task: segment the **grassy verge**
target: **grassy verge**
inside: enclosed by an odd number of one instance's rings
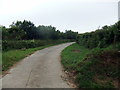
[[[80,46],[77,44],[73,44],[63,50],[61,55],[62,59],[62,64],[64,65],[65,69],[69,70],[67,71],[76,70],[77,66],[76,65],[82,61],[86,56],[89,52],[89,49],[82,47],[84,46]]]
[[[2,53],[2,71],[6,71],[7,70],[12,66],[14,66],[12,65],[24,58],[38,50],[44,49],[44,48],[59,44],[61,43],[56,43],[58,44],[51,44],[39,47],[35,48],[23,49],[14,50],[4,51]],[[65,42],[64,41],[64,43],[65,43]]]
[[[78,86],[80,88],[118,88],[118,83],[120,73],[118,69],[119,59],[120,61],[120,55],[119,51],[120,49],[120,45],[116,46],[110,46],[106,48],[96,48],[89,50],[91,49],[84,48],[84,47],[77,44],[74,44],[70,46],[63,50],[61,57],[62,57],[62,63],[64,66],[66,70],[70,72],[69,74],[73,75],[73,78],[75,75],[75,82]]]

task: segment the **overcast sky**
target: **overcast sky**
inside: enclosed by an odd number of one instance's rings
[[[70,30],[77,31],[80,33],[88,32],[96,30],[99,26],[101,27],[105,25],[110,25],[116,23],[118,20],[118,1],[120,0],[0,0],[0,25],[3,25],[7,27],[14,21],[21,20],[25,20],[23,19],[32,21],[36,26],[41,25],[50,25],[54,26],[61,31]]]

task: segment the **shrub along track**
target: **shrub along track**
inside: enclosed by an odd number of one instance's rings
[[[120,72],[118,67],[120,58],[120,53],[118,47],[120,44],[116,45],[112,45],[107,47],[108,48],[100,48],[88,49],[83,46],[76,44],[74,44],[63,50],[61,57],[62,55],[62,64],[64,65],[65,69],[68,74],[68,76],[74,80],[76,85],[80,88],[120,88],[119,78]]]

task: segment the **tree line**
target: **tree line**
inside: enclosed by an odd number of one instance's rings
[[[50,25],[51,26],[46,26],[42,25],[36,26],[30,21],[25,20],[23,21],[17,21],[12,23],[9,27],[9,28],[4,27],[6,26],[0,26],[0,33],[2,30],[2,50],[5,51],[16,49],[21,49],[25,48],[25,49],[38,47],[46,45],[62,43],[69,42],[74,40],[75,41],[78,34],[78,32],[74,32],[71,30],[66,30],[65,32],[61,32],[54,27]]]
[[[116,43],[120,42],[120,21],[114,24],[115,25],[107,26],[107,25],[103,27],[101,28],[103,29],[99,29],[93,32],[81,34],[79,34],[76,40],[78,44],[83,45],[88,48],[94,48],[98,47],[103,48],[108,46],[112,44],[116,44]]]
[[[9,28],[3,27],[5,26],[0,26],[0,28],[2,31],[2,39],[5,40],[30,40],[34,39],[39,40],[46,40],[50,39],[54,40],[61,39],[76,39],[76,37],[78,34],[78,32],[74,32],[71,30],[66,30],[64,34],[64,32],[60,32],[60,31],[55,29],[57,28],[50,25],[50,26],[39,25],[37,28],[31,21],[23,20],[25,21],[20,21],[14,22],[11,24]]]

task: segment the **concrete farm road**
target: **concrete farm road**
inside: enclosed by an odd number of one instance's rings
[[[40,50],[29,56],[24,59],[20,62],[19,61],[18,65],[13,68],[9,71],[9,74],[5,75],[2,79],[2,88],[70,88],[70,87],[61,77],[62,73],[63,74],[62,70],[62,66],[60,62],[60,54],[63,49],[68,46],[72,44],[73,43],[64,43],[66,44],[62,44],[54,46]]]

